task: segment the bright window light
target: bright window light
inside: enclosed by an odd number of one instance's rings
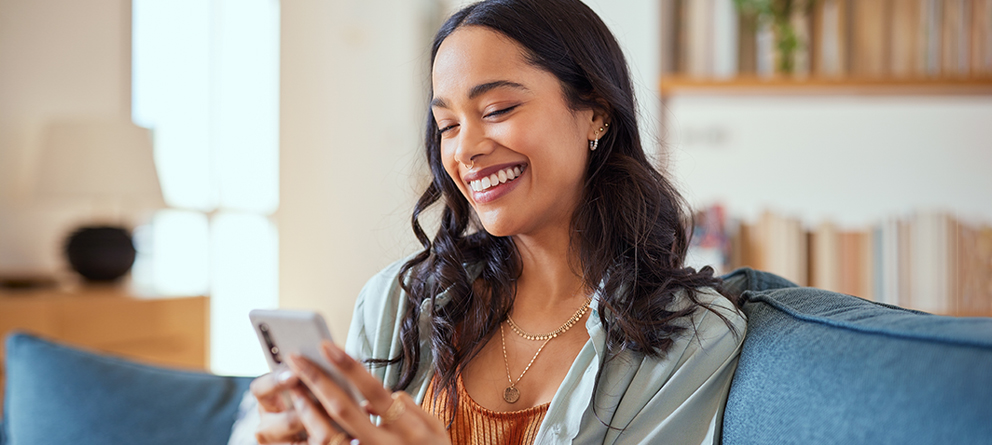
[[[252,308],[276,308],[278,301],[278,236],[269,217],[278,207],[279,45],[279,4],[277,0],[133,0],[132,60],[133,64],[133,121],[153,130],[156,160],[166,204],[176,209],[160,211],[149,225],[135,231],[140,250],[132,279],[139,292],[161,295],[209,295],[211,299],[210,367],[214,373],[256,375],[265,371],[265,363],[246,314]]]

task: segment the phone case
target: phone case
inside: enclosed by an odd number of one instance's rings
[[[334,381],[357,401],[364,399],[358,390],[343,377],[338,369],[328,362],[320,351],[320,343],[324,340],[332,341],[331,335],[322,317],[314,311],[284,310],[251,310],[249,317],[266,357],[270,370],[284,367],[284,360],[291,354],[299,354],[305,357],[325,371]]]

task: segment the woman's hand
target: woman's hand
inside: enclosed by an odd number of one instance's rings
[[[306,444],[333,445],[348,443],[352,438],[364,445],[389,444],[450,444],[448,435],[441,421],[421,409],[408,394],[402,391],[391,393],[360,364],[331,342],[326,341],[322,343],[321,353],[366,397],[366,402],[359,405],[327,375],[318,367],[303,357],[291,356],[288,362],[294,374],[305,387],[295,384],[290,391],[293,407],[276,412],[280,413],[279,426],[274,424],[276,417],[270,416],[271,422],[263,422],[259,432],[260,438],[263,431],[285,441],[300,440],[299,425],[306,431]],[[381,425],[377,426],[371,422],[369,414],[379,415],[382,419]],[[293,378],[284,378],[283,382],[290,382]],[[262,389],[266,388],[266,383],[259,383]],[[307,388],[315,397],[308,395]],[[276,403],[269,407],[277,408]]]
[[[299,380],[291,370],[287,369],[263,375],[253,380],[250,386],[250,390],[258,402],[260,417],[259,429],[256,433],[256,439],[260,445],[283,443],[306,443],[306,431],[300,419],[289,398],[285,397],[283,393],[301,385]]]

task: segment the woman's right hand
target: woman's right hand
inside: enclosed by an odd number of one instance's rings
[[[260,445],[282,443],[306,443],[306,432],[297,412],[284,395],[284,391],[290,390],[300,384],[298,377],[291,370],[285,369],[260,376],[251,382],[250,391],[257,400],[260,414],[260,422],[256,435],[256,439]]]

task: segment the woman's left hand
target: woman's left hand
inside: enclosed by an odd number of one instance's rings
[[[361,405],[355,401],[322,370],[307,359],[300,356],[291,356],[288,361],[290,367],[317,400],[313,400],[301,386],[292,389],[291,396],[296,411],[307,432],[307,444],[334,445],[347,443],[352,439],[357,439],[363,445],[390,444],[449,444],[450,440],[442,422],[419,407],[405,391],[391,393],[359,363],[331,342],[326,341],[321,344],[321,352],[367,399]],[[383,421],[378,426],[371,422],[369,414],[380,415]]]

